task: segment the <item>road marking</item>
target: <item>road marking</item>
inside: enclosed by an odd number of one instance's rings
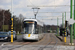
[[[3,46],[7,43],[3,43],[3,44],[0,45]]]

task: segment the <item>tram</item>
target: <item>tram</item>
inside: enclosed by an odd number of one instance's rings
[[[43,36],[43,23],[36,19],[24,19],[23,24],[23,38],[21,38],[25,41],[26,40],[37,40],[38,41],[43,38],[44,34]]]

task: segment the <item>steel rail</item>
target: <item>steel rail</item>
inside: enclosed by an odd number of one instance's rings
[[[54,37],[53,37],[54,36],[50,34],[51,40],[48,44],[43,47],[41,47],[37,50],[44,50],[42,49],[47,48],[48,45],[51,44],[52,40],[52,37],[56,40],[56,42],[53,47],[48,47],[50,48],[54,48],[55,47],[57,43],[57,39]]]

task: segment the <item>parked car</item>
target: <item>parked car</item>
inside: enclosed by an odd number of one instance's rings
[[[9,37],[8,32],[0,32],[0,40],[8,41]]]
[[[16,31],[13,31],[13,39],[16,40],[17,40],[17,36]],[[11,31],[8,32],[10,39],[11,37]]]
[[[11,40],[11,31],[7,32],[0,32],[0,40],[9,41]],[[13,39],[16,40],[17,40],[17,35],[15,31],[13,31]]]

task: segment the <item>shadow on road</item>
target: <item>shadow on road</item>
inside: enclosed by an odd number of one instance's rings
[[[7,41],[1,40],[0,41],[1,42],[5,42]]]
[[[19,42],[38,42],[35,40],[18,40],[20,41],[16,41]]]

